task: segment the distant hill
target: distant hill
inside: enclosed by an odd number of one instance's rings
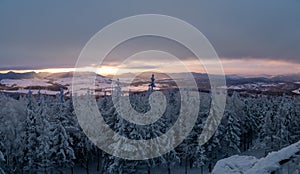
[[[0,80],[5,79],[28,79],[35,78],[37,75],[37,73],[33,72],[20,73],[16,73],[11,71],[10,72],[2,74],[0,74]]]
[[[61,88],[67,89],[71,92],[72,88],[73,72],[49,73],[37,73],[33,72],[21,73],[9,72],[4,74],[0,74],[0,91],[18,92],[23,93],[29,91],[26,89],[42,89],[49,92],[53,91],[57,91]],[[300,86],[300,74],[287,74],[289,75],[269,76],[257,76],[259,77],[252,76],[226,75],[225,77],[226,81],[226,85],[222,86],[230,91],[235,91],[257,93],[264,93],[269,92],[279,94],[285,93],[292,94],[299,94]],[[132,86],[131,91],[138,91],[147,90],[152,73],[154,73],[156,85],[157,85],[156,90],[173,88],[177,88],[176,81],[181,82],[184,84],[188,84],[187,73],[188,72],[176,73],[167,73],[169,74],[158,72],[144,72],[138,74],[130,73],[126,73],[119,75],[115,78],[125,79],[121,82],[124,86]],[[86,77],[96,76],[95,83],[95,87],[97,91],[110,90],[113,76],[104,76],[91,72],[80,72]],[[200,91],[209,91],[211,87],[210,86],[209,77],[219,78],[223,76],[203,73],[191,72],[195,80]],[[85,85],[89,79],[84,78],[80,78],[78,82],[84,90]],[[133,82],[126,82],[126,80],[130,79],[134,78]]]
[[[300,79],[300,74],[289,74],[285,75],[279,75],[269,78],[273,81],[276,82],[292,82],[290,81],[294,82],[298,81],[299,83]]]

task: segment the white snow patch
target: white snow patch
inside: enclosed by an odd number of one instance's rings
[[[300,94],[300,87],[299,89],[291,91],[294,92],[292,93]]]
[[[218,161],[214,168],[212,172],[214,174],[240,174],[250,169],[258,160],[257,158],[250,156],[241,156],[235,155],[228,158]]]
[[[83,78],[81,79],[77,78],[76,81],[78,83],[85,83],[90,82],[91,78],[93,80],[95,80],[95,84],[97,85],[98,84],[111,84],[110,79],[98,76],[96,76],[96,78],[93,76],[92,76],[88,78]],[[63,77],[65,78],[50,79],[54,82],[52,83],[55,83],[66,86],[67,85],[71,86],[72,85],[73,77]]]
[[[230,89],[235,89],[238,90],[243,88],[239,86],[238,86],[231,86],[227,88]]]
[[[54,83],[60,84],[65,86],[66,85],[71,85],[72,83],[72,77],[67,77],[65,78],[60,78],[53,80],[53,84]]]
[[[251,169],[246,172],[246,174],[258,173],[263,174],[268,174],[274,171],[280,167],[279,162],[283,160],[291,158],[294,154],[300,151],[300,141],[298,142],[280,150],[281,151],[273,152],[269,153],[265,158],[261,158]]]
[[[8,86],[12,87],[13,86],[23,87],[34,86],[49,86],[53,85],[47,82],[49,81],[45,79],[34,78],[32,79],[2,79],[0,82],[0,83],[5,85]]]
[[[265,87],[276,87],[278,85],[276,84],[263,84],[260,86]]]
[[[238,174],[242,173],[247,174],[268,174],[272,172],[273,171],[275,171],[281,167],[279,163],[280,161],[287,160],[293,157],[296,153],[300,151],[300,141],[280,150],[276,152],[272,152],[267,155],[266,157],[259,159],[249,156],[239,156],[237,155],[227,158],[218,161],[214,168],[212,173],[215,174],[230,174],[234,173]]]
[[[59,91],[42,90],[32,90],[31,90],[33,94],[38,94],[39,91],[40,91],[41,94],[55,95],[59,93]],[[3,92],[14,93],[18,93],[25,94],[29,92],[29,90],[27,89],[19,89],[17,90],[2,90]],[[65,93],[67,92],[66,90]]]

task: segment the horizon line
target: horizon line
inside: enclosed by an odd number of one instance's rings
[[[16,73],[20,73],[20,74],[24,73],[28,73],[32,72],[37,73],[47,73],[51,74],[62,73],[74,73],[76,68],[46,68],[44,69],[23,69],[25,70],[18,69],[14,69],[0,70],[0,74],[6,74],[10,72]],[[225,76],[233,76],[252,77],[267,77],[274,76],[287,75],[291,75],[300,74],[300,73],[289,73],[275,74],[277,75],[272,74],[268,74],[264,73],[260,74],[248,74],[236,73],[232,73],[228,74],[224,73]],[[92,70],[95,70],[95,68],[91,68],[94,69],[89,71],[90,68],[82,68],[84,69],[79,71],[84,72],[93,72],[99,75],[108,76],[116,75],[117,74],[111,73],[102,73]],[[120,75],[128,73],[136,74],[141,73],[145,73],[150,72],[157,73],[161,74],[162,72],[147,70],[149,71],[131,72],[127,72],[119,74],[118,75]],[[182,73],[190,73],[209,74],[205,72],[200,72],[192,71],[190,72],[170,72],[171,74]]]

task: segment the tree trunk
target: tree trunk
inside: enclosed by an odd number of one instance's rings
[[[97,171],[99,171],[100,165],[100,150],[97,150]]]
[[[89,174],[89,165],[88,154],[86,157],[86,174]]]
[[[101,166],[99,172],[100,173],[105,173],[103,172],[105,164],[106,160],[105,162],[106,159],[104,153],[102,153],[101,158],[102,156],[101,161]]]
[[[208,171],[211,172],[212,172],[212,164],[210,163],[208,167]]]
[[[71,174],[74,174],[74,169],[75,168],[71,167]]]
[[[183,162],[182,164],[183,159],[180,157],[179,165],[182,166]]]
[[[187,170],[188,166],[187,168],[188,164],[188,161],[186,156],[185,161],[185,174],[187,174]]]
[[[190,170],[192,167],[193,161],[192,157],[189,161],[190,163]]]
[[[201,167],[201,174],[203,174],[203,164]]]
[[[169,163],[168,166],[168,174],[171,174],[171,169]]]

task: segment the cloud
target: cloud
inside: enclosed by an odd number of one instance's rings
[[[91,3],[76,0],[70,3],[57,0],[47,1],[30,0],[22,2],[0,1],[0,19],[1,23],[0,36],[0,55],[1,67],[25,67],[38,68],[45,67],[74,66],[81,50],[90,37],[105,26],[121,18],[138,14],[151,13],[164,14],[180,18],[190,23],[200,30],[210,41],[222,59],[244,59],[254,58],[286,61],[300,63],[300,1],[292,1],[286,2],[277,0],[231,1],[191,1],[187,2],[170,0],[162,1],[141,1],[137,0],[112,2],[108,1],[104,2],[99,1]],[[168,41],[149,39],[132,43],[133,51],[143,50],[147,48],[160,48],[184,59],[194,56],[183,50],[180,46]],[[126,49],[112,54],[110,58],[104,63],[108,65],[117,65],[124,57],[132,52],[129,44]]]
[[[134,65],[135,66],[128,65],[126,65],[121,68],[132,69],[144,69],[142,70],[150,69],[154,69],[159,68],[159,66],[147,65],[138,65],[140,66]]]

